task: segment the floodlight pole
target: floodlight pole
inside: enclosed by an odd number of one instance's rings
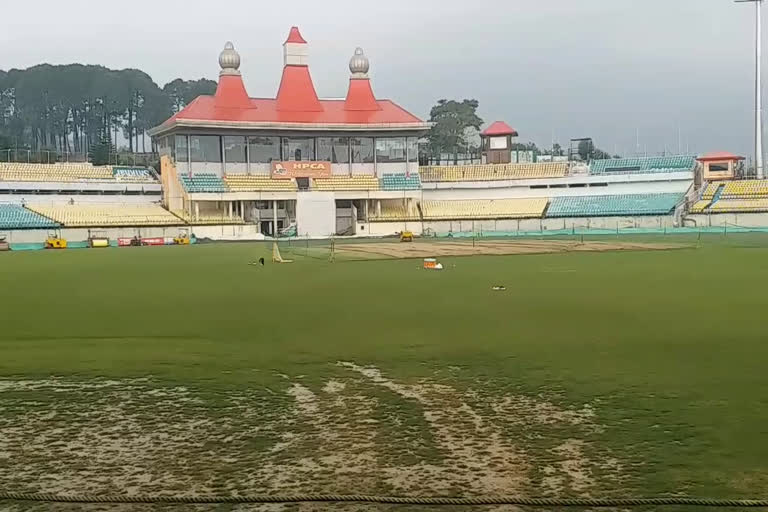
[[[755,156],[756,178],[761,179],[765,178],[763,160],[763,140],[762,117],[762,87],[761,64],[762,29],[761,14],[761,8],[763,0],[734,0],[738,3],[744,3],[751,2],[755,4],[756,10],[755,51]]]

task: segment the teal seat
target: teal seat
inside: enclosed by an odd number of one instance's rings
[[[201,173],[192,175],[186,174],[180,174],[179,177],[182,184],[186,191],[190,193],[219,193],[228,192],[229,188],[221,177],[212,173]]]
[[[552,218],[567,217],[629,216],[648,215],[665,215],[671,213],[683,198],[683,194],[673,193],[655,194],[607,195],[599,196],[555,197],[550,203],[546,216]]]
[[[18,205],[6,204],[0,205],[0,229],[46,229],[59,227],[58,223]]]
[[[421,181],[418,173],[414,172],[409,174],[403,173],[385,173],[380,178],[380,188],[383,190],[417,190],[421,189]]]
[[[664,173],[688,171],[692,171],[695,167],[695,158],[692,156],[679,156],[653,157],[635,157],[616,159],[610,159],[594,160],[590,162],[590,173],[594,175],[617,174],[650,173]]]

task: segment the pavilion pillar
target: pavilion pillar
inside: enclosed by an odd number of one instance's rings
[[[277,238],[277,220],[278,216],[277,211],[278,204],[277,200],[273,200],[273,234],[272,232],[273,238]]]

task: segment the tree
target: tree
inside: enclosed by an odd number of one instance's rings
[[[430,122],[435,123],[428,134],[430,153],[439,160],[441,154],[451,152],[454,156],[454,164],[458,163],[458,154],[461,152],[465,153],[469,151],[471,129],[479,130],[484,121],[476,113],[479,104],[478,100],[466,99],[460,102],[453,100],[440,99],[430,112]]]
[[[209,94],[216,90],[216,82],[203,79],[193,81],[173,80],[161,90],[146,73],[136,69],[113,70],[100,66],[75,64],[55,65],[42,64],[21,70],[0,71],[0,141],[1,145],[28,149],[84,153],[102,138],[104,130],[109,132],[114,145],[122,132],[131,150],[146,149],[146,131],[162,122],[201,94]]]
[[[579,141],[577,151],[582,161],[594,160],[611,159],[612,157],[609,153],[595,147],[591,139]]]
[[[93,165],[109,165],[111,155],[116,153],[115,148],[110,139],[110,133],[108,128],[104,128],[101,133],[97,141],[92,145],[90,150],[91,156],[91,161]]]
[[[542,153],[534,142],[523,143],[519,142],[513,142],[510,146],[511,151],[532,151],[536,153]]]
[[[170,82],[163,87],[163,92],[169,100],[173,113],[177,113],[199,96],[204,95],[213,95],[218,87],[216,82],[208,79],[200,78],[202,79],[186,81],[181,79],[176,79]]]

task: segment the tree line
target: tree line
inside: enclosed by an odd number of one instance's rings
[[[205,79],[191,80],[175,79],[161,88],[145,72],[135,69],[112,70],[102,66],[77,64],[63,65],[44,64],[25,69],[0,70],[0,149],[8,148],[65,153],[86,153],[94,144],[108,140],[115,144],[120,133],[127,142],[129,152],[147,152],[145,131],[160,124],[201,94],[214,94],[217,85],[215,81]]]
[[[447,161],[457,165],[460,155],[467,156],[472,159],[479,159],[481,154],[480,139],[479,134],[484,121],[477,113],[479,102],[475,99],[452,100],[440,99],[430,111],[430,121],[434,124],[427,136],[427,152],[423,160],[428,164],[440,164],[446,155],[452,156]],[[583,140],[578,144],[577,153],[581,160],[618,158],[618,155],[612,156],[607,152],[595,147],[591,140]],[[511,150],[532,151],[537,154],[559,156],[565,156],[566,152],[559,144],[555,143],[552,148],[538,148],[534,142],[513,142]]]
[[[0,150],[10,148],[36,152],[75,153],[86,154],[98,145],[99,153],[109,154],[121,135],[127,143],[129,152],[147,152],[145,133],[182,109],[199,95],[215,93],[217,82],[207,79],[191,80],[175,79],[160,88],[147,73],[137,69],[113,70],[102,66],[77,64],[63,65],[43,64],[21,70],[0,71]],[[440,162],[448,154],[455,163],[461,155],[480,158],[479,130],[484,122],[477,114],[479,103],[476,99],[452,100],[440,99],[430,112],[430,119],[434,124],[428,135],[427,160]],[[583,157],[609,155],[593,147],[578,147]],[[534,143],[517,144],[515,148],[541,152]],[[563,153],[559,147],[551,153]]]

